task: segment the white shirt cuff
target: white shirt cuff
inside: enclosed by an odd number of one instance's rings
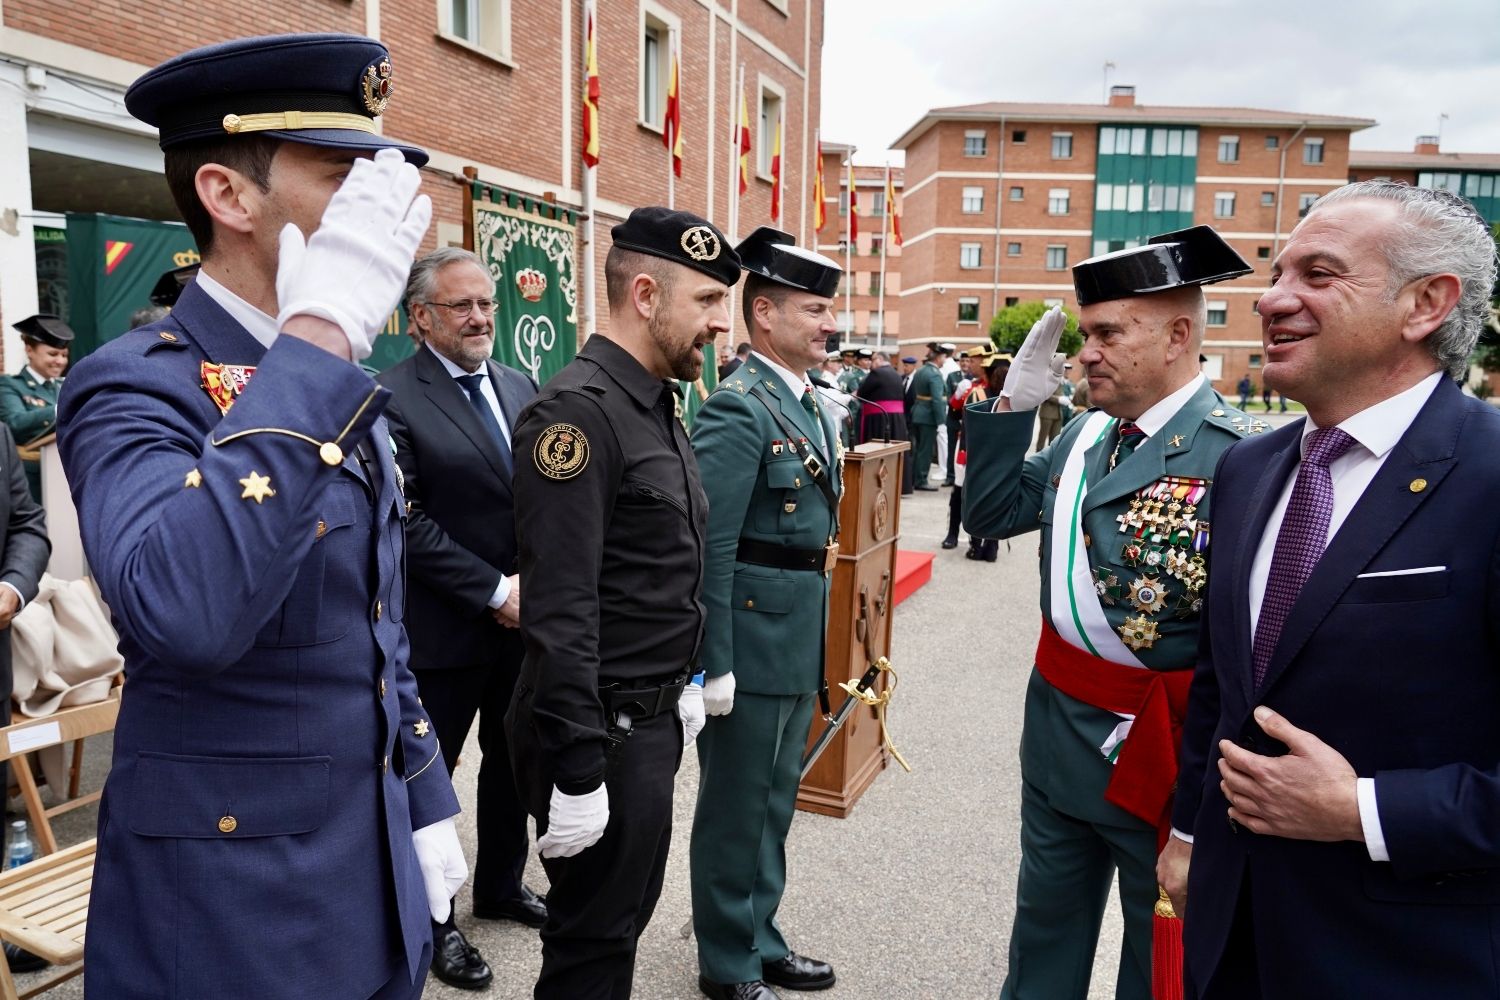
[[[26,600],[24,596],[17,587],[7,581],[0,581],[0,585],[12,590],[16,595],[19,601],[17,611],[17,615],[26,605]]]
[[[511,586],[510,578],[502,574],[499,582],[494,592],[488,602],[488,606],[492,609],[498,609],[504,605],[510,594]]]
[[[1366,847],[1372,861],[1385,862],[1390,860],[1379,817],[1375,788],[1375,778],[1358,778],[1356,787],[1358,808]]]
[[[1182,832],[1173,826],[1170,831],[1172,836],[1190,845],[1194,842],[1193,835]]]

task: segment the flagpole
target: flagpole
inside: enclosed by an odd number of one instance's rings
[[[852,338],[854,330],[854,320],[852,308],[852,287],[854,280],[854,274],[852,270],[852,255],[854,238],[854,224],[856,200],[854,189],[854,176],[851,150],[845,163],[843,172],[849,187],[846,198],[848,219],[846,226],[846,278],[845,291],[846,305],[845,314],[847,318],[848,328],[845,332]]]
[[[596,168],[584,164],[583,176],[582,209],[585,218],[583,238],[584,247],[582,284],[583,294],[583,314],[580,326],[585,332],[585,337],[593,334],[597,325],[595,211],[596,187]],[[597,19],[596,0],[590,0],[585,6],[582,64],[584,76],[583,86],[586,94],[588,86],[588,63],[590,30],[597,31]]]
[[[878,305],[878,314],[880,318],[880,327],[877,333],[877,350],[883,349],[884,327],[884,300],[885,296],[887,243],[891,230],[890,221],[894,207],[888,196],[893,190],[891,183],[891,170],[887,162],[885,192],[887,196],[884,208],[881,253],[880,287]]]
[[[680,63],[678,56],[678,33],[675,28],[670,34],[669,57],[671,61],[669,72],[669,83],[675,83],[679,110],[681,99]],[[675,181],[674,158],[675,132],[671,141],[666,143],[666,161],[668,177],[668,208],[675,210]],[[664,114],[663,128],[665,133],[671,130],[670,114]],[[670,109],[670,96],[668,96],[668,106]],[[680,123],[677,127],[680,131]]]
[[[739,102],[743,92],[744,66],[743,62],[739,67],[738,85],[731,94],[729,120],[731,124],[729,169],[726,190],[728,201],[727,210],[730,243],[738,244],[737,238],[740,195],[739,189],[740,175],[739,163],[741,127]],[[735,327],[735,298],[737,286],[730,286],[727,301],[731,330]],[[733,346],[733,335],[728,346]]]

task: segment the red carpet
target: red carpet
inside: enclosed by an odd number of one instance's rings
[[[898,549],[896,561],[896,577],[894,583],[894,604],[898,605],[931,580],[934,553],[903,550]]]

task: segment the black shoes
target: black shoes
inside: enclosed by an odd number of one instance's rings
[[[491,970],[478,951],[470,945],[460,930],[451,926],[439,930],[434,942],[434,953],[430,969],[433,975],[446,984],[460,989],[481,990],[489,986],[493,977]]]
[[[950,535],[941,542],[941,547],[946,550],[950,550],[956,548],[958,544],[958,539],[956,535]]]
[[[806,991],[823,990],[831,987],[837,982],[831,964],[791,953],[780,960],[762,963],[762,977],[765,982],[792,990]]]
[[[26,973],[38,971],[46,967],[50,964],[41,957],[23,949],[14,944],[6,942],[3,948],[6,963],[12,973]]]
[[[706,996],[718,1000],[780,1000],[777,994],[761,981],[756,981],[732,984],[721,984],[713,982],[700,975],[699,982],[700,991]]]
[[[473,915],[478,918],[489,920],[512,920],[534,928],[539,928],[546,922],[547,914],[544,896],[539,895],[523,884],[520,888],[520,895],[494,904],[483,904],[476,900],[473,907]]]
[[[918,491],[924,491],[937,492],[939,488],[928,484],[918,484],[913,488]]]

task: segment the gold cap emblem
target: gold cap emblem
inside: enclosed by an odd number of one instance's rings
[[[382,59],[366,68],[361,81],[361,95],[366,109],[373,115],[380,115],[387,109],[393,89],[393,69],[389,59]]]
[[[683,249],[693,260],[701,262],[713,261],[718,258],[721,252],[721,246],[718,236],[708,226],[694,226],[683,233],[680,243]]]

